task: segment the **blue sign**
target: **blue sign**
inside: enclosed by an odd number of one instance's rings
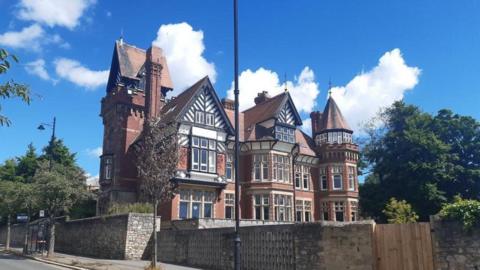
[[[17,214],[17,222],[22,223],[24,223],[28,221],[28,216],[25,214]]]

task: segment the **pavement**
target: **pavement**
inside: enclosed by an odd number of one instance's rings
[[[64,269],[87,270],[142,270],[151,263],[149,261],[135,260],[110,260],[75,256],[56,252],[54,258],[48,258],[39,254],[26,257],[22,255],[22,250],[19,248],[11,248],[10,253],[0,252],[0,270],[25,270],[29,269],[40,270]],[[201,269],[162,263],[160,262],[164,270],[201,270]]]
[[[3,270],[60,270],[68,270],[68,268],[65,268],[47,264],[19,256],[9,253],[0,253],[0,269]]]

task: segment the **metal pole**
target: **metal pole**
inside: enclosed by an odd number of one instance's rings
[[[54,117],[53,120],[52,135],[52,141],[54,140],[55,136],[56,121],[56,117]]]
[[[234,270],[241,270],[240,253],[240,249],[241,241],[239,232],[240,222],[240,214],[239,199],[240,193],[239,170],[239,126],[239,92],[238,69],[238,0],[234,0],[234,92],[235,122],[235,155],[234,166],[235,188],[235,228],[234,251]]]

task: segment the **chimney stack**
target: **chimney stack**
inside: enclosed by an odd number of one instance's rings
[[[312,111],[310,115],[311,119],[312,133],[312,137],[321,130],[321,123],[322,113],[318,111]]]
[[[256,99],[255,97],[254,101],[256,105],[264,102],[270,99],[271,97],[268,93],[268,91],[263,91],[259,93],[258,92]]]
[[[146,73],[145,102],[145,106],[147,118],[153,117],[157,117],[160,111],[165,103],[165,97],[163,92],[162,94],[162,78],[161,74],[163,69],[163,63],[166,63],[165,57],[164,57],[162,49],[154,46],[152,46],[147,50],[146,55],[145,67]]]
[[[226,98],[224,98],[221,100],[224,110],[232,110],[233,112],[234,108],[234,101],[230,99]]]

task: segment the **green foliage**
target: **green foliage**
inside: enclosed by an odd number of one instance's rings
[[[453,203],[445,204],[442,208],[439,214],[442,219],[459,221],[463,223],[464,228],[468,230],[475,226],[480,226],[480,201],[476,200],[467,200],[457,197]]]
[[[386,221],[386,217],[382,210],[384,205],[393,197],[408,201],[417,212],[421,220],[428,220],[429,215],[437,213],[443,204],[452,200],[454,195],[458,194],[466,198],[478,199],[480,195],[480,123],[471,117],[461,116],[446,110],[441,110],[435,116],[422,112],[418,107],[400,102],[396,102],[390,107],[380,113],[376,120],[380,120],[382,124],[379,128],[372,124],[367,130],[368,139],[363,146],[364,157],[372,173],[372,180],[360,186],[360,203],[363,213],[375,218],[380,222]]]
[[[148,203],[143,203],[123,204],[113,203],[108,210],[108,214],[116,214],[137,213],[153,213],[153,209],[152,204]]]
[[[19,175],[17,173],[17,167],[18,165],[16,160],[14,159],[8,159],[6,160],[5,160],[4,164],[0,166],[0,181],[4,181],[19,182],[23,181],[23,178]]]
[[[16,174],[21,177],[22,177],[23,182],[27,182],[30,183],[33,181],[32,179],[38,167],[38,157],[35,151],[36,151],[33,145],[34,144],[29,144],[28,147],[27,151],[24,156],[18,157],[17,160],[18,164],[17,162]]]
[[[92,217],[96,215],[96,206],[97,202],[95,198],[93,196],[87,199],[81,200],[74,204],[69,212],[69,217],[72,219],[80,219],[85,218]]]
[[[24,102],[28,104],[30,103],[30,94],[29,87],[26,85],[17,83],[12,80],[10,80],[5,83],[0,85],[0,99],[5,99],[14,97],[18,97]],[[17,56],[9,54],[5,49],[0,48],[0,75],[5,74],[11,67],[11,61],[18,62]],[[0,126],[4,125],[8,126],[12,123],[5,115],[0,115]],[[1,110],[1,104],[0,106],[0,112]]]
[[[387,218],[388,223],[395,224],[413,223],[417,221],[419,217],[413,210],[411,205],[404,200],[399,201],[394,198],[390,198],[389,203],[386,204],[383,212]]]
[[[83,171],[77,167],[68,167],[61,164],[53,163],[53,165],[50,169],[48,162],[41,162],[35,176],[34,186],[39,205],[41,209],[45,209],[49,213],[50,217],[55,217],[61,214],[67,214],[76,203],[88,197],[89,194],[86,187],[86,179]]]
[[[51,161],[66,167],[71,167],[75,166],[75,153],[70,153],[70,150],[64,145],[63,140],[57,138],[53,138],[46,147],[43,148],[43,152],[41,156],[40,155],[40,160]]]

